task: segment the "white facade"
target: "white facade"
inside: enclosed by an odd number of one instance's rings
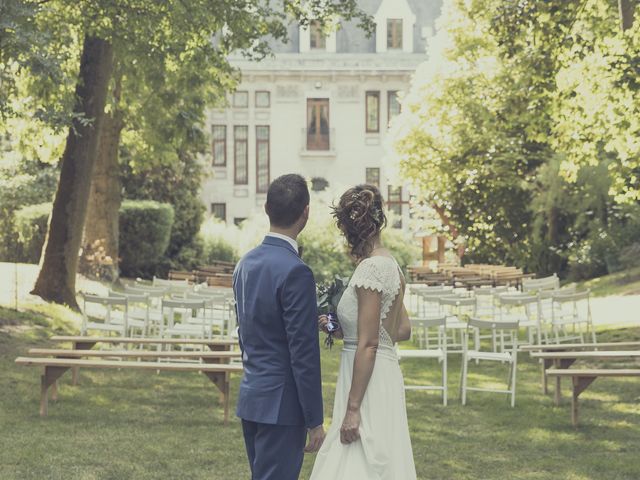
[[[371,0],[376,10],[371,12],[378,26],[375,38],[364,40],[358,45],[348,29],[331,34],[322,41],[313,43],[314,32],[296,26],[291,35],[293,43],[273,58],[257,63],[235,58],[232,63],[241,69],[242,81],[226,109],[211,109],[207,115],[207,128],[218,140],[205,160],[208,166],[208,177],[202,189],[202,199],[210,213],[225,217],[226,222],[241,221],[257,209],[262,209],[266,198],[266,153],[268,149],[268,181],[287,173],[298,173],[310,179],[325,179],[331,188],[346,187],[371,181],[376,171],[366,169],[378,169],[379,185],[385,199],[389,192],[382,162],[388,122],[395,109],[388,104],[396,93],[408,89],[410,78],[417,65],[425,59],[424,38],[416,39],[426,31],[432,31],[433,17],[416,24],[416,14],[410,9],[408,0]],[[387,44],[387,18],[401,19],[401,26]],[[268,106],[257,106],[256,91],[263,102],[269,97]],[[405,203],[395,207],[401,209],[404,217],[409,214]],[[370,114],[367,121],[367,91],[369,95]],[[264,141],[267,129],[262,126],[268,126],[268,144]],[[403,191],[402,201],[406,202],[408,195]],[[242,135],[245,131],[249,134],[245,142]],[[258,131],[263,141],[258,145]],[[226,152],[226,164],[222,156],[222,151]]]

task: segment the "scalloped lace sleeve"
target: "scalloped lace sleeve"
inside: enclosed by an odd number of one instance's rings
[[[356,268],[350,281],[350,285],[355,288],[356,287],[368,289],[374,291],[384,292],[385,289],[380,272],[375,263],[369,259],[365,259]]]

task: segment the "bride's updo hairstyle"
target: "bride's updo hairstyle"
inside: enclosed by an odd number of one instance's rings
[[[336,224],[345,236],[351,250],[351,254],[358,260],[365,258],[372,252],[374,239],[387,224],[387,220],[383,208],[383,199],[379,190],[376,186],[368,184],[362,184],[349,189],[341,197],[337,206],[332,206],[332,213],[336,220]]]

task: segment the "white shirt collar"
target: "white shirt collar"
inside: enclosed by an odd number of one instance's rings
[[[295,252],[298,253],[299,251],[298,245],[297,241],[288,236],[278,233],[273,232],[269,232],[265,235],[273,237],[286,241],[293,247]]]

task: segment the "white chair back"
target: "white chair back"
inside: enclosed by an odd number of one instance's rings
[[[523,279],[522,284],[522,292],[537,292],[547,290],[555,290],[559,288],[559,277],[555,273],[552,275],[547,277],[535,279]]]
[[[112,297],[88,294],[83,294],[83,321],[81,329],[81,334],[86,335],[88,330],[113,331],[119,333],[122,337],[127,336],[129,331],[128,322],[128,299],[120,297]]]
[[[399,359],[411,358],[414,359],[436,359],[442,366],[442,385],[425,385],[405,384],[405,390],[435,390],[442,391],[442,399],[445,406],[447,405],[448,392],[447,383],[447,349],[446,316],[442,315],[438,317],[428,318],[422,318],[418,317],[410,319],[412,327],[412,339],[419,344],[420,349],[397,349]],[[435,329],[435,342],[431,342],[431,337],[430,330]]]
[[[515,407],[515,395],[517,363],[517,336],[519,325],[519,321],[511,321],[505,322],[485,320],[476,318],[470,318],[464,340],[461,379],[461,401],[465,406],[467,397],[467,391],[479,391],[511,394],[511,406]],[[505,363],[509,363],[510,367],[509,378],[507,389],[498,389],[494,387],[467,387],[468,366],[471,361],[480,362],[491,361]],[[489,331],[493,338],[507,335],[513,338],[512,346],[510,351],[497,352],[483,349],[478,339],[482,331]],[[469,335],[474,334],[474,349],[469,349]]]
[[[584,334],[590,334],[592,343],[597,343],[595,331],[592,318],[590,302],[590,290],[568,292],[560,290],[551,296],[552,312],[551,322],[556,342],[568,340],[578,340],[584,343]]]
[[[192,318],[201,319],[206,318],[205,314],[206,304],[205,300],[198,299],[171,298],[162,300],[162,315],[163,321],[161,327],[161,336],[165,336],[165,334],[174,335],[198,336],[202,338],[211,338],[211,323],[200,321],[195,325],[189,325]],[[176,313],[180,314],[180,328],[176,324]],[[164,322],[165,317],[167,321],[166,328]]]

